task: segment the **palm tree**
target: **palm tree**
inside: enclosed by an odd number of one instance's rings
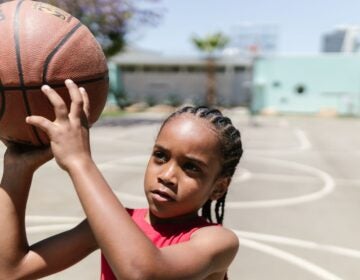
[[[212,34],[208,35],[202,38],[195,36],[192,37],[192,41],[197,48],[202,52],[206,54],[207,68],[206,73],[207,71],[206,94],[206,102],[208,106],[212,106],[216,104],[217,100],[216,99],[216,79],[215,75],[216,73],[215,52],[220,50],[224,48],[227,44],[229,40],[227,36],[219,32]]]

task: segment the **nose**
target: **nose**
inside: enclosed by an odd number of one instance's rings
[[[162,169],[158,176],[158,182],[170,188],[172,187],[173,188],[177,186],[177,181],[176,164],[173,162],[168,162],[162,166]]]

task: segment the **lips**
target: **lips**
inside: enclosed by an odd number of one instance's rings
[[[165,191],[159,190],[155,190],[151,191],[151,192],[154,198],[155,199],[159,201],[175,201],[175,199],[172,195]]]

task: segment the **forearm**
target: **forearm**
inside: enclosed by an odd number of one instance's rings
[[[15,279],[27,279],[25,280],[38,279],[53,274],[69,267],[81,260],[92,252],[97,249],[97,245],[94,239],[86,221],[85,221],[72,229],[41,241],[31,246],[27,254],[15,265],[0,270],[0,279],[6,279],[10,280]]]
[[[0,186],[0,222],[1,226],[0,243],[0,279],[37,279],[44,276],[49,275],[64,269],[79,261],[96,249],[97,245],[87,221],[84,221],[73,229],[48,238],[30,246],[27,241],[25,225],[25,213],[33,172],[20,170],[16,166],[5,168]]]
[[[86,220],[81,223],[72,229],[53,236],[30,246],[29,251],[15,271],[16,279],[37,279],[58,272],[71,266],[81,260],[92,252],[97,249],[97,245],[88,224]]]
[[[25,173],[21,172],[14,167],[4,171],[0,187],[0,221],[2,234],[0,234],[0,270],[10,269],[18,264],[18,263],[28,251],[28,245],[25,230],[25,214],[26,204],[32,179],[32,173],[29,172]]]
[[[99,246],[103,252],[114,272],[118,277],[123,276],[126,280],[129,275],[137,272],[141,273],[142,268],[146,270],[149,266],[148,262],[153,261],[158,255],[159,251],[139,229],[128,214],[126,210],[114,194],[93,161],[88,160],[73,165],[68,170],[88,219],[90,226]]]

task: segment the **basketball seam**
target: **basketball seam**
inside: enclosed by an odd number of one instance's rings
[[[106,73],[101,76],[101,77],[85,80],[79,80],[73,81],[78,85],[82,85],[91,83],[103,80],[108,80],[108,74]],[[18,91],[22,89],[22,87],[16,86],[9,86],[1,87],[0,85],[0,88],[6,91]],[[29,90],[40,90],[43,84],[40,85],[29,86],[25,86],[26,89]],[[64,87],[64,83],[51,84],[50,82],[49,86],[54,89]]]
[[[61,48],[70,38],[82,25],[80,21],[75,27],[66,34],[60,42],[47,57],[44,63],[43,76],[43,84],[47,84],[47,79],[46,79],[48,68],[49,65],[52,59],[55,55]]]
[[[29,102],[26,94],[27,88],[26,90],[24,79],[22,67],[20,50],[19,29],[19,14],[22,3],[23,4],[24,0],[22,0],[17,4],[15,13],[14,22],[14,35],[15,43],[16,57],[18,70],[19,74],[20,84],[20,89],[22,93],[23,100],[24,102],[27,115],[30,116],[31,114],[31,110]],[[33,132],[35,136],[41,145],[45,145],[41,139],[37,129],[33,126],[31,126]]]

